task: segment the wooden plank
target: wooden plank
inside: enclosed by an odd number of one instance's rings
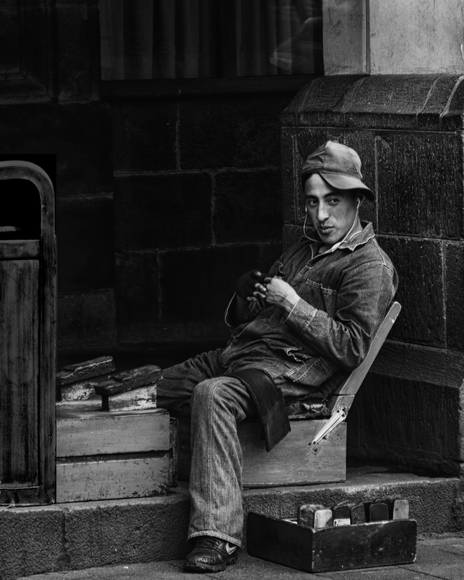
[[[149,385],[132,390],[109,396],[103,395],[102,398],[102,407],[103,411],[111,412],[121,410],[138,410],[156,408],[157,383],[152,385]]]
[[[115,368],[113,357],[109,356],[103,356],[90,360],[65,366],[56,376],[56,384],[59,386],[67,385],[75,382],[113,372]]]
[[[19,259],[37,259],[39,256],[40,248],[40,244],[39,240],[29,239],[31,240],[0,240],[0,260]]]
[[[261,426],[259,422],[244,422],[237,427],[243,455],[243,486],[251,488],[272,487],[284,485],[298,485],[344,481],[346,477],[346,423],[340,424],[334,431],[330,439],[321,442],[316,451],[309,445],[315,434],[324,424],[323,420],[291,421],[291,432],[275,447],[270,452],[266,452],[265,443],[261,438]],[[190,426],[187,420],[179,418],[179,479],[188,480],[190,469]]]
[[[37,260],[0,261],[0,327],[4,338],[0,342],[0,480],[5,484],[29,482],[30,485],[36,485],[39,477],[38,414],[38,318],[39,264]]]
[[[250,555],[297,569],[313,573],[412,563],[416,559],[417,525],[416,520],[402,520],[354,525],[321,529],[306,528],[289,522],[250,512],[248,516],[247,541],[247,550]]]
[[[101,376],[87,379],[63,386],[59,387],[61,397],[61,401],[72,401],[87,400],[95,395],[96,388],[103,383],[106,383],[110,377],[109,373]]]
[[[102,412],[102,400],[100,396],[95,395],[87,399],[83,400],[63,401],[56,402],[56,412],[57,414],[81,412],[84,411],[89,411]]]
[[[163,495],[167,493],[169,473],[169,451],[159,456],[153,457],[116,459],[92,461],[79,461],[71,463],[56,462],[56,502],[61,503],[66,502],[117,499]]]
[[[111,374],[107,383],[96,386],[96,393],[99,395],[105,395],[110,396],[153,384],[157,382],[161,374],[161,368],[155,365],[146,365],[136,368]]]
[[[77,417],[57,416],[57,457],[73,457],[94,455],[169,450],[170,446],[170,423],[168,410],[158,409],[150,412],[142,413],[137,412],[121,414],[88,411],[80,413],[74,413]]]

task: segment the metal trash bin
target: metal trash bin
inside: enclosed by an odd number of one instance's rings
[[[27,161],[2,161],[0,165],[0,403],[0,505],[27,505],[54,502],[55,476],[55,400],[56,312],[56,247],[54,215],[55,211],[54,189],[50,178],[42,168]]]

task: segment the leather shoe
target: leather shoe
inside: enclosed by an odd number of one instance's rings
[[[238,547],[234,546],[228,542],[215,537],[205,536],[199,537],[193,550],[187,557],[184,567],[184,572],[217,572],[225,570],[227,566],[236,563],[238,559]]]

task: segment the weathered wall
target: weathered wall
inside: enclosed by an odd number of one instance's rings
[[[463,48],[464,6],[461,0],[323,0],[323,24],[325,75],[341,74],[462,74],[464,70]]]
[[[363,172],[367,183],[376,190],[376,204],[363,205],[364,219],[373,220],[381,245],[391,256],[399,272],[400,286],[397,297],[403,309],[387,344],[357,397],[348,421],[350,451],[353,455],[392,460],[451,473],[458,473],[463,460],[461,445],[463,426],[461,385],[464,373],[464,311],[462,297],[464,277],[463,176],[462,112],[464,105],[464,82],[460,76],[425,76],[327,77],[313,80],[301,90],[284,113],[282,122],[284,225],[285,246],[299,235],[303,217],[303,202],[299,176],[302,162],[309,152],[329,138],[341,141],[357,150],[363,161]]]

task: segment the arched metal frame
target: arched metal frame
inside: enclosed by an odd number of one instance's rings
[[[55,225],[55,201],[53,184],[46,172],[40,166],[24,161],[1,161],[0,166],[0,181],[15,179],[29,180],[36,188],[40,197],[41,213],[40,239],[10,240],[0,240],[0,261],[17,260],[38,260],[38,311],[37,315],[38,327],[36,348],[37,352],[38,369],[36,401],[37,407],[37,420],[36,431],[38,457],[34,459],[36,475],[33,482],[23,482],[19,485],[0,484],[0,504],[17,504],[21,505],[53,502],[55,489],[55,406],[56,402],[55,387],[56,351],[56,273],[57,269]]]

